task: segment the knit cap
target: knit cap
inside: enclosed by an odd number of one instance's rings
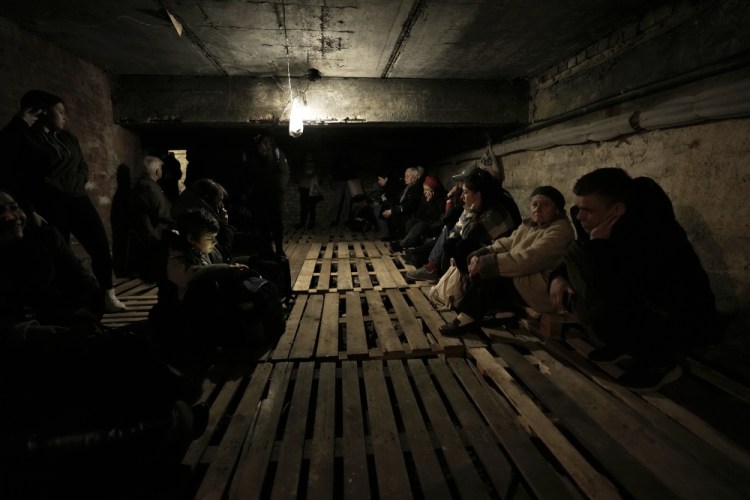
[[[540,186],[533,190],[531,197],[538,195],[542,195],[548,198],[553,201],[557,208],[562,212],[564,211],[565,203],[565,199],[561,192],[555,188],[551,186]]]
[[[435,190],[439,187],[439,183],[437,179],[435,177],[431,176],[426,176],[424,179],[423,184],[428,186],[432,189]]]

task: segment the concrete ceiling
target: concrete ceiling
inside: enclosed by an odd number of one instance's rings
[[[0,4],[0,15],[115,75],[160,75],[286,77],[289,68],[292,76],[304,76],[309,67],[317,69],[323,77],[370,78],[502,80],[528,79],[542,72],[666,1],[654,0],[320,0],[257,1],[223,0],[3,0]],[[183,28],[179,36],[171,18]]]

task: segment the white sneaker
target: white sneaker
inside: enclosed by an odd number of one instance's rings
[[[110,289],[105,291],[104,302],[104,306],[105,313],[112,313],[121,312],[127,310],[127,306],[123,303],[116,297],[114,289]]]

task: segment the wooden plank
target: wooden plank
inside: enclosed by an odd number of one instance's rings
[[[510,464],[494,439],[488,439],[490,432],[454,378],[444,361],[437,359],[429,359],[428,362],[431,369],[459,422],[469,443],[472,447],[486,470],[489,479],[501,498],[507,498],[514,482],[514,472]]]
[[[422,322],[416,318],[414,313],[407,303],[399,290],[392,289],[385,291],[394,309],[397,319],[399,325],[404,334],[411,349],[411,354],[415,355],[432,353],[431,347],[423,330]]]
[[[271,500],[294,499],[298,498],[301,467],[305,440],[305,433],[308,416],[315,364],[314,362],[305,362],[300,364],[297,370],[293,393],[288,412],[288,417],[279,449],[279,454],[271,496]]]
[[[249,384],[234,414],[194,498],[198,500],[216,500],[223,499],[232,474],[234,473],[238,458],[249,433],[262,395],[271,374],[272,368],[271,364],[261,364],[256,367]]]
[[[319,258],[321,251],[321,242],[312,242],[305,258],[307,260],[311,260],[315,261]]]
[[[450,358],[448,364],[483,415],[511,458],[536,498],[556,499],[561,498],[575,498],[579,496],[574,487],[567,480],[560,477],[550,462],[543,456],[518,424],[516,415],[511,409],[507,401],[490,389],[479,374],[465,359]]]
[[[237,471],[232,486],[229,499],[235,500],[249,500],[261,497],[261,491],[267,471],[285,397],[292,371],[293,363],[281,362],[274,365],[267,395],[260,408],[256,425],[251,435],[247,437],[248,445],[237,467]]]
[[[327,291],[332,289],[331,284],[331,266],[332,262],[331,259],[323,259],[320,263],[320,272],[318,278],[318,282],[316,286],[316,290],[321,291]]]
[[[309,359],[313,358],[318,337],[324,299],[323,295],[317,294],[309,297],[307,302],[307,306],[300,322],[300,328],[299,328],[290,352],[290,359]]]
[[[352,277],[350,266],[350,259],[343,259],[339,258],[337,262],[337,274],[336,287],[338,291],[350,290],[353,288]]]
[[[201,460],[215,431],[220,421],[224,418],[227,408],[234,397],[242,379],[238,377],[237,378],[228,380],[224,383],[219,393],[216,398],[210,406],[208,423],[205,432],[198,438],[192,442],[182,459],[181,464],[193,471]],[[209,380],[204,385],[203,396],[200,401],[205,401],[210,390],[217,385],[213,382]]]
[[[395,288],[398,286],[390,272],[385,262],[388,258],[377,258],[375,259],[371,259],[371,262],[380,287],[384,289],[387,288]]]
[[[416,387],[418,395],[427,414],[438,444],[461,498],[472,499],[489,498],[488,487],[480,476],[467,451],[467,447],[463,441],[444,404],[441,396],[435,386],[423,360],[415,359],[408,359],[407,363]]]
[[[690,372],[721,390],[746,403],[750,404],[750,388],[723,375],[707,367],[695,359],[687,358],[687,362]]]
[[[357,258],[356,263],[357,274],[359,281],[359,289],[372,289],[373,287],[367,267],[366,260]]]
[[[334,490],[333,486],[334,478],[336,398],[336,363],[321,363],[319,370],[317,396],[315,407],[314,426],[310,454],[310,465],[306,497],[312,499],[329,499],[334,498]]]
[[[363,245],[359,242],[355,242],[354,244],[353,242],[354,253],[354,257],[357,259],[361,259],[365,258],[365,254]]]
[[[369,353],[359,293],[347,292],[345,296],[346,300],[346,353],[349,358],[356,357],[365,356]]]
[[[341,241],[343,242],[338,242],[336,255],[339,260],[348,260],[350,257],[348,245],[348,242]]]
[[[385,256],[382,260],[386,268],[390,274],[394,284],[398,287],[407,287],[408,284],[404,276],[395,264],[392,257]]]
[[[327,243],[324,245],[323,252],[321,258],[325,260],[331,260],[333,257],[334,244],[332,243]]]
[[[338,357],[339,351],[338,345],[339,329],[339,294],[335,293],[329,293],[325,295],[320,326],[320,331],[316,353],[316,358],[334,358]]]
[[[590,381],[609,391],[610,395],[618,399],[626,408],[635,412],[641,417],[640,422],[647,422],[647,428],[660,432],[659,439],[676,452],[688,454],[691,459],[700,462],[702,470],[709,471],[709,477],[702,476],[694,471],[690,480],[701,481],[708,489],[710,481],[719,481],[712,475],[720,476],[734,487],[743,491],[737,495],[750,498],[750,462],[747,451],[730,441],[718,431],[669,399],[657,394],[641,396],[633,393],[614,382],[602,379]],[[543,351],[535,351],[536,356],[553,377],[558,377],[564,380],[569,378],[569,369]],[[570,390],[575,398],[586,398],[581,401],[592,400],[582,388],[586,386],[581,383],[571,383]],[[714,490],[717,498],[726,492],[727,486],[723,485]],[[669,464],[664,464],[667,473],[672,470]],[[622,408],[619,413],[627,413]]]
[[[445,323],[444,319],[440,315],[432,306],[429,301],[424,295],[422,290],[417,288],[410,288],[405,291],[407,295],[438,344],[442,347],[446,355],[462,355],[465,351],[462,343],[459,339],[451,337],[445,337],[440,334],[439,327]]]
[[[411,456],[414,461],[419,481],[424,498],[433,499],[450,498],[450,492],[422,416],[402,361],[388,361],[387,366],[398,403],[398,407],[404,427],[405,434],[410,446]]]
[[[364,245],[366,256],[371,259],[375,259],[381,257],[381,251],[376,247],[374,242],[370,241],[364,241]]]
[[[380,294],[375,291],[366,291],[365,296],[369,307],[369,311],[377,334],[380,345],[385,355],[394,354],[403,354],[404,350],[403,346],[397,335],[383,303]]]
[[[612,499],[621,498],[613,484],[604,476],[599,473],[580,453],[515,381],[506,369],[507,365],[502,358],[495,358],[486,348],[469,350],[470,356],[476,360],[477,368],[484,374],[490,377],[520,415],[523,421],[545,444],[558,461],[580,488],[589,498],[602,499]]]
[[[380,498],[411,498],[411,489],[401,446],[390,399],[386,385],[382,361],[363,361],[363,374],[367,403],[367,412],[379,494]]]
[[[316,260],[306,260],[302,265],[302,267],[294,284],[293,291],[300,292],[306,292],[311,289],[311,284],[316,264]]]
[[[344,498],[354,500],[370,499],[369,475],[368,471],[364,424],[357,362],[345,361],[342,364],[342,402],[343,456],[347,458],[343,462],[344,475],[343,480]]]
[[[302,294],[296,300],[290,314],[287,319],[285,330],[276,345],[271,356],[271,360],[283,360],[288,358],[292,346],[300,325],[300,321],[307,304],[308,296]]]
[[[448,363],[503,445],[518,469],[537,498],[555,499],[565,497],[573,498],[578,496],[574,487],[560,477],[547,458],[543,456],[518,424],[516,416],[505,399],[499,397],[496,392],[489,390],[487,385],[465,359],[450,358]]]
[[[634,435],[643,433],[643,426],[614,429],[610,422],[615,421],[623,414],[623,408],[603,401],[605,415],[601,424],[579,405],[578,400],[565,397],[564,391],[558,386],[560,379],[553,381],[541,374],[537,368],[529,363],[511,347],[496,343],[491,348],[512,367],[514,373],[539,400],[541,404],[547,407],[567,429],[605,468],[627,491],[638,496],[642,495],[646,492],[651,496],[662,498],[674,498],[675,494],[654,474],[654,456],[659,456],[660,450],[647,461],[647,467],[624,447],[624,442]],[[580,382],[580,375],[576,377],[567,377],[569,383]],[[620,433],[613,436],[612,431]]]

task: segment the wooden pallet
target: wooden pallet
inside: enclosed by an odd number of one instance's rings
[[[114,287],[117,297],[128,307],[127,311],[117,313],[105,314],[102,320],[102,324],[113,328],[147,320],[150,309],[156,304],[158,289],[154,284],[145,283],[139,279],[121,279],[115,280]]]
[[[380,291],[372,290],[299,295],[288,319],[285,332],[265,361],[324,359],[398,358],[440,354],[455,356],[465,354],[462,340],[441,336],[439,328],[447,319],[434,310],[421,289],[409,288],[403,290],[391,289]]]
[[[569,498],[578,496],[569,477],[560,474],[519,423],[513,408],[489,386],[466,359],[424,359],[259,364],[248,381],[242,379],[217,387],[211,404],[209,429],[204,437],[194,443],[183,462],[194,472],[195,499],[312,498]]]
[[[294,292],[312,293],[356,290],[379,290],[405,287],[410,286],[404,276],[407,270],[403,263],[382,243],[365,241],[361,242],[312,242],[293,287]]]
[[[509,401],[528,429],[549,450],[550,458],[560,466],[587,498],[747,498],[750,493],[750,454],[718,430],[660,394],[640,396],[618,385],[605,373],[589,365],[581,357],[575,366],[562,362],[548,352],[552,342],[527,343],[521,347],[499,343],[490,348],[470,349],[469,354],[475,361],[478,368],[495,386],[498,392]]]

